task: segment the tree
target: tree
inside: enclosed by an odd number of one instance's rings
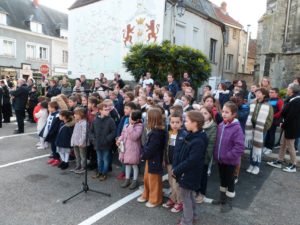
[[[173,45],[168,41],[164,41],[161,45],[155,44],[151,44],[147,45],[143,44],[137,44],[132,46],[129,52],[124,59],[124,64],[128,72],[131,72],[137,82],[147,71],[151,72],[153,79],[161,82],[162,83],[166,83],[166,79],[169,72],[173,73],[176,80],[181,81],[184,72],[188,72],[191,77],[193,86],[198,87],[210,77],[211,69],[208,58],[200,51],[186,46],[181,46]]]

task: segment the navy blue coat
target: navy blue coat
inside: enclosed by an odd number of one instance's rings
[[[52,86],[54,87],[50,87],[48,90],[46,97],[49,97],[50,98],[58,95],[61,94],[61,90],[57,87],[59,86]]]
[[[200,189],[203,169],[205,161],[205,156],[208,144],[208,140],[205,131],[199,131],[195,133],[189,133],[186,137],[184,141],[181,146],[178,146],[180,150],[175,152],[173,166],[173,172],[180,187],[190,190],[196,191]]]
[[[16,89],[16,90],[11,92],[11,95],[14,96],[13,102],[15,110],[25,110],[28,99],[29,92],[26,84],[24,84]]]
[[[164,149],[166,141],[166,130],[152,129],[147,136],[146,142],[143,147],[142,150],[141,160],[148,160],[148,171],[149,173],[158,174],[162,174],[163,172],[163,161]]]
[[[72,136],[75,123],[73,120],[69,122],[65,124],[65,123],[61,121],[60,125],[56,139],[55,144],[58,147],[67,148],[71,148],[71,138]]]
[[[170,84],[168,84],[168,89],[173,95],[173,97],[175,97],[177,92],[179,91],[179,88],[176,82],[174,81]]]
[[[58,116],[59,112],[58,111],[51,114],[54,116],[54,117],[50,127],[50,129],[46,137],[45,136],[45,141],[50,142],[50,143],[55,142],[56,138],[60,125],[61,122]],[[40,136],[42,137],[44,132],[44,130],[47,125],[47,123],[41,131],[39,135]]]

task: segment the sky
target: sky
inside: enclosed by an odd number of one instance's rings
[[[248,23],[251,25],[250,30],[252,38],[256,38],[257,34],[257,25],[259,20],[266,10],[266,0],[225,0],[227,4],[227,10],[230,16],[241,23],[244,27],[245,31],[247,28]],[[68,8],[76,1],[74,0],[40,0],[40,4],[45,5],[50,7],[64,12],[68,12]],[[224,0],[210,0],[213,3],[219,6]],[[147,0],[150,1],[152,0]]]

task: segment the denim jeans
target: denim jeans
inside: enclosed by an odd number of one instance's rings
[[[96,150],[97,156],[97,160],[98,172],[103,174],[107,174],[109,166],[109,156],[110,150],[106,149],[104,150]]]

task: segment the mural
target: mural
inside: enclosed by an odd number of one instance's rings
[[[125,73],[123,66],[123,58],[127,53],[132,45],[138,43],[158,43],[163,40],[164,0],[149,1],[145,0],[133,0],[129,1],[123,0],[104,0],[76,9],[70,11],[69,18],[69,51],[70,55],[69,62],[69,72],[70,70],[73,78],[84,72],[88,77],[94,77],[103,71],[106,75],[111,75],[115,72]],[[126,79],[131,79],[128,75]]]

